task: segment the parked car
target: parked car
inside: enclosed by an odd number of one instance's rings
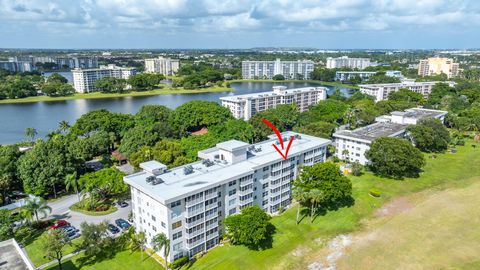
[[[58,220],[54,222],[54,225],[50,226],[49,229],[56,229],[61,228],[65,226],[69,226],[71,224],[65,220]]]
[[[116,221],[115,219],[115,224],[120,228],[123,230],[127,230],[130,226],[131,228],[130,222],[129,224],[126,220],[122,219],[117,219]]]
[[[118,204],[121,208],[124,208],[128,206],[128,203],[124,201],[119,201]]]
[[[113,234],[116,234],[120,232],[120,229],[114,225],[112,224],[108,224],[108,231]]]

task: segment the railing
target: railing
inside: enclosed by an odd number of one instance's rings
[[[247,179],[249,180],[244,180],[239,183],[239,186],[246,186],[250,184],[253,184],[253,179]]]
[[[201,203],[202,203],[206,200],[203,197],[202,195],[202,197],[186,202],[186,207],[194,206],[195,205]]]
[[[243,191],[239,190],[238,193],[240,196],[246,195],[251,193],[253,192],[253,188],[251,189],[247,189]]]
[[[276,182],[278,183],[273,184],[273,182],[274,181],[270,182],[270,188],[271,190],[275,188],[280,186],[281,185],[281,181]]]
[[[214,208],[218,207],[218,202],[215,202],[210,204],[206,206],[205,207],[205,211],[207,211]]]
[[[205,233],[205,229],[203,228],[198,230],[197,230],[191,233],[186,232],[185,235],[186,238],[189,239],[194,238],[194,237],[199,235]]]
[[[202,204],[202,207],[198,209],[188,211],[190,210],[187,209],[185,216],[188,217],[192,217],[199,214],[204,212],[204,208]]]
[[[281,189],[279,189],[275,191],[272,189],[270,191],[270,196],[274,196],[279,195],[279,194],[281,191]]]
[[[206,239],[207,241],[219,236],[219,232],[218,231],[213,233],[212,233],[207,236],[206,235]]]
[[[208,225],[206,227],[205,226],[206,230],[214,229],[212,228],[218,227],[218,222],[213,222],[215,223],[212,223]]]
[[[270,203],[275,203],[281,200],[281,198],[279,197],[275,198],[270,198]]]
[[[210,199],[215,198],[219,195],[218,194],[217,192],[213,192],[207,195],[205,195],[205,200],[209,200]]]
[[[185,223],[185,228],[191,228],[204,222],[205,222],[205,218],[201,218],[189,223],[186,220]]]
[[[197,246],[201,244],[204,244],[205,240],[203,237],[202,239],[200,239],[194,242],[190,243],[188,243],[188,240],[186,246],[188,249],[192,249]]]
[[[251,197],[249,198],[244,200],[240,200],[240,204],[239,202],[240,205],[245,205],[249,203],[253,202],[253,197]]]
[[[213,211],[212,213],[205,215],[205,220],[207,221],[213,218],[218,217],[218,211]]]

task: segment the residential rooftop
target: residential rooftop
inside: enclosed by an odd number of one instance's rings
[[[420,108],[412,108],[404,111],[395,111],[391,112],[391,115],[400,116],[402,116],[406,118],[411,118],[419,120],[421,119],[430,118],[439,118],[449,113],[446,111],[428,109]]]
[[[23,252],[16,241],[13,238],[11,239],[0,242],[0,270],[31,270],[35,269],[30,261],[27,256]]]
[[[204,159],[203,160],[167,170],[160,174],[155,175],[153,172],[144,171],[124,177],[124,181],[128,184],[157,199],[166,203],[172,202],[180,196],[187,196],[196,193],[196,191],[215,186],[224,181],[230,181],[250,174],[255,170],[263,167],[283,160],[279,153],[275,150],[272,144],[278,143],[276,135],[272,135],[268,140],[255,144],[248,144],[244,142],[233,140],[217,144],[217,147],[212,148],[199,151],[199,157]],[[293,156],[309,149],[328,145],[332,142],[329,140],[292,132],[285,132],[281,134],[283,135],[285,147],[293,135],[294,139],[289,152],[289,156]],[[239,149],[246,151],[246,158],[237,162],[230,163],[225,160],[218,159],[221,152],[229,149],[235,151]],[[159,181],[155,184],[152,184],[154,180]],[[150,183],[146,181],[150,178]],[[159,162],[160,166],[164,165]]]
[[[324,87],[308,87],[298,88],[286,89],[285,87],[281,86],[275,86],[272,91],[262,92],[249,94],[237,95],[228,96],[220,97],[220,100],[231,101],[237,102],[249,99],[253,99],[283,95],[287,95],[305,92],[309,92],[317,90],[322,90],[326,91],[327,89]]]
[[[371,142],[376,139],[380,137],[390,137],[395,136],[404,132],[408,125],[389,122],[378,122],[373,124],[353,130],[343,130],[335,132],[334,136],[339,137],[346,137],[355,138],[367,142]]]

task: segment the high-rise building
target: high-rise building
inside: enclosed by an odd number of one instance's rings
[[[306,110],[311,106],[322,100],[325,100],[327,96],[327,88],[323,87],[311,87],[288,89],[284,86],[274,86],[273,91],[250,94],[229,96],[221,97],[222,106],[229,108],[235,118],[240,119],[248,120],[255,114],[277,106],[283,104],[290,104],[295,103],[299,111],[302,112]]]
[[[97,57],[65,57],[63,58],[56,58],[55,62],[57,63],[58,68],[66,68],[73,69],[78,68],[85,69],[94,68],[98,68],[98,61]]]
[[[326,157],[326,147],[332,142],[329,140],[291,132],[285,132],[281,134],[287,144],[293,139],[288,157],[285,161],[271,145],[279,143],[276,136],[272,135],[270,139],[256,144],[250,144],[235,140],[218,143],[216,147],[200,151],[198,155],[202,161],[170,169],[155,160],[139,164],[143,171],[124,177],[124,181],[129,185],[131,190],[133,221],[137,232],[145,232],[148,246],[155,235],[163,233],[170,239],[170,256],[166,258],[169,262],[184,256],[191,257],[200,252],[208,250],[217,245],[223,230],[222,221],[226,217],[240,212],[244,207],[256,205],[268,213],[275,213],[291,204],[292,181],[298,176],[301,166],[310,166],[324,161]],[[164,255],[161,250],[158,255]]]
[[[455,86],[455,82],[449,81],[422,82],[418,82],[406,80],[402,82],[398,83],[372,84],[362,84],[358,85],[360,88],[360,92],[366,94],[370,95],[374,97],[376,102],[383,100],[387,100],[390,93],[398,91],[401,89],[407,89],[414,92],[422,94],[426,100],[432,91],[432,87],[438,83],[446,83],[451,87]]]
[[[372,66],[370,59],[366,58],[350,58],[347,56],[344,56],[336,58],[328,57],[326,63],[326,68],[330,69],[337,68],[342,68],[346,67],[347,68],[358,69],[362,70],[366,68],[367,67]]]
[[[306,80],[310,79],[310,74],[314,69],[314,62],[310,60],[286,61],[281,61],[279,58],[274,61],[242,61],[242,79],[272,79],[276,75],[282,75],[286,80],[291,79]]]
[[[459,75],[459,64],[454,62],[454,60],[449,58],[435,57],[431,58],[420,60],[418,68],[418,76],[428,76],[435,75],[443,73],[447,75],[448,79]]]
[[[3,69],[13,72],[31,72],[35,70],[35,66],[33,65],[32,61],[29,61],[19,60],[15,58],[10,58],[9,61],[0,61],[0,68]]]
[[[176,59],[172,59],[168,58],[159,57],[157,58],[145,59],[145,71],[148,73],[157,73],[165,75],[174,75],[178,70],[180,66],[180,60]]]
[[[370,125],[352,130],[341,130],[334,133],[333,136],[334,144],[336,149],[335,155],[339,158],[353,162],[357,162],[363,165],[367,165],[369,161],[365,156],[366,151],[368,151],[372,142],[381,137],[394,137],[401,138],[405,137],[406,129],[409,125],[416,125],[420,120],[428,118],[435,118],[443,121],[448,112],[444,111],[434,110],[419,108],[411,108],[402,112],[398,111],[391,112],[391,114],[379,117],[377,117],[376,122]]]
[[[113,77],[117,78],[128,79],[132,75],[136,75],[136,69],[127,67],[120,67],[113,65],[109,65],[107,66],[100,66],[100,68],[92,69],[83,69],[77,68],[72,70],[74,86],[76,92],[82,93],[95,91],[94,82],[99,79],[105,77]]]

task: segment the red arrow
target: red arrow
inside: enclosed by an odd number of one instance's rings
[[[286,150],[284,148],[284,144],[283,139],[280,133],[276,127],[270,122],[267,120],[263,118],[261,120],[268,126],[272,129],[277,136],[282,148],[282,150]],[[293,142],[294,138],[294,136],[291,136],[285,154],[275,145],[277,144],[272,144],[272,145],[276,150],[283,158],[285,160],[287,160],[289,150]]]

